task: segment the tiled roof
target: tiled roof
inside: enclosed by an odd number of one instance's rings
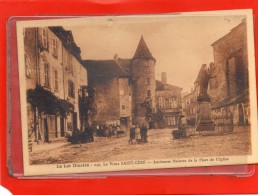
[[[175,90],[179,92],[183,89],[181,88],[180,87],[169,84],[164,84],[163,82],[156,80],[156,90],[164,90],[166,85],[167,87],[167,89],[170,90]]]
[[[118,64],[123,68],[125,72],[130,73],[131,65],[131,59],[124,59],[118,58],[117,61]]]
[[[123,68],[114,60],[84,60],[83,63],[92,76],[105,77],[128,77],[129,75],[129,74],[125,72]]]
[[[74,40],[73,36],[72,31],[66,30],[61,26],[53,26],[48,28],[61,40],[63,44],[66,48],[70,48],[73,53],[78,60],[80,61],[81,59],[80,53],[81,53],[80,47],[78,47]],[[72,42],[68,43],[68,37],[70,37],[71,41]]]
[[[238,96],[232,99],[231,99],[228,97],[221,99],[212,105],[213,110],[215,108],[219,108],[228,106],[236,104],[241,103],[248,101],[248,90],[247,90]]]
[[[143,38],[143,36],[141,36],[141,38],[135,53],[133,59],[140,58],[145,58],[152,59],[156,61],[154,57],[152,55],[148,48],[146,43],[145,42]]]

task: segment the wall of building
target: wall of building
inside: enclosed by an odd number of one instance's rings
[[[90,80],[96,91],[95,102],[97,106],[97,114],[95,118],[96,122],[99,123],[105,123],[108,121],[120,120],[120,105],[119,84],[119,79],[117,78],[107,78],[101,77],[103,78],[91,78]]]
[[[190,122],[187,123],[194,123],[195,121],[197,109],[197,102],[196,98],[197,98],[195,91],[192,91],[192,92],[182,98],[182,113],[185,117],[186,120]]]
[[[25,68],[24,66],[26,77],[26,90],[35,88],[37,81],[36,73],[37,59],[37,53],[36,36],[37,36],[35,28],[27,28],[25,29],[24,30],[24,60]],[[37,139],[37,134],[33,133],[35,124],[34,117],[34,111],[31,105],[28,102],[27,107],[27,120],[29,135],[30,133],[32,140]]]
[[[27,88],[35,88],[37,82],[47,90],[51,91],[56,97],[68,101],[74,105],[74,112],[78,114],[75,118],[71,112],[65,119],[57,115],[44,115],[38,116],[37,110],[34,114],[32,111],[28,103],[28,115],[31,120],[34,120],[37,116],[38,120],[37,132],[35,139],[41,138],[42,142],[45,138],[43,137],[48,133],[49,139],[57,138],[65,135],[65,133],[61,131],[61,126],[64,126],[64,131],[72,130],[74,129],[73,124],[77,123],[77,127],[80,127],[79,113],[78,108],[78,90],[83,85],[87,85],[87,70],[82,65],[79,59],[77,59],[69,49],[69,47],[64,45],[63,41],[53,31],[46,27],[47,28],[33,28],[25,30],[24,38],[25,52],[27,56],[31,56],[30,64],[32,65],[32,77],[28,77]],[[69,96],[68,90],[68,80],[74,82],[74,97]],[[45,126],[48,125],[48,131],[47,133]],[[28,122],[29,125],[32,122]]]
[[[134,102],[133,108],[135,123],[139,123],[140,124],[144,122],[146,122],[145,119],[145,109],[140,105],[146,100],[148,93],[147,95],[149,89],[152,101],[152,106],[154,110],[156,106],[155,89],[156,91],[155,70],[155,61],[151,59],[133,59],[132,62],[132,75],[134,80],[133,85],[133,104]],[[149,79],[149,82],[146,80]]]
[[[131,84],[129,82],[128,78],[119,78],[119,90],[120,102],[120,117],[131,117],[132,109],[132,99]]]
[[[163,90],[156,90],[156,108],[162,112],[162,114],[164,117],[165,126],[169,127],[170,126],[176,126],[177,124],[178,116],[181,112],[181,101],[180,94],[181,90],[165,89]]]
[[[212,78],[211,79],[209,85],[209,90],[208,92],[211,97],[212,103],[213,103],[223,98],[228,98],[227,83],[227,62],[230,63],[229,58],[236,53],[242,49],[242,64],[247,71],[248,63],[247,50],[247,46],[246,23],[244,22],[238,26],[234,28],[231,32],[223,37],[212,45],[214,52],[214,66],[210,68]],[[229,77],[234,77],[235,79],[234,71],[230,70]],[[234,90],[235,86],[231,84],[230,88]],[[229,64],[229,69],[232,69],[232,66]],[[231,99],[233,99],[235,95],[232,96]]]
[[[217,41],[213,44],[214,56],[214,64],[210,67],[212,79],[210,80],[209,87],[209,94],[211,97],[213,108],[213,114],[221,116],[227,113],[231,113],[233,117],[233,122],[235,125],[240,124],[244,119],[244,124],[249,124],[250,111],[249,104],[249,99],[247,91],[248,89],[248,58],[247,45],[246,22],[244,21],[233,29],[226,35]],[[236,101],[229,105],[227,103],[237,98],[237,97],[241,100]],[[216,104],[221,101],[221,105]]]

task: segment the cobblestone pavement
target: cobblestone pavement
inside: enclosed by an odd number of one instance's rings
[[[235,127],[234,132],[232,133],[221,135],[220,134],[209,136],[208,135],[204,136],[200,135],[182,139],[174,140],[171,135],[171,129],[164,129],[148,130],[148,143],[142,144],[128,144],[129,134],[123,137],[118,138],[114,136],[113,138],[95,137],[95,141],[91,143],[73,145],[68,143],[53,143],[43,146],[39,149],[34,149],[30,156],[30,164],[48,164],[82,162],[114,161],[127,160],[155,159],[178,158],[213,156],[246,155],[251,153],[250,134],[250,127]]]

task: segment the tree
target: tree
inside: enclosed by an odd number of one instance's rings
[[[81,129],[83,129],[86,124],[89,123],[89,119],[91,115],[93,118],[96,114],[96,110],[95,99],[95,89],[91,86],[83,86],[80,88],[79,101],[79,113],[81,124]]]
[[[151,122],[153,121],[153,117],[155,113],[153,111],[152,107],[152,103],[151,94],[148,94],[143,103],[141,103],[141,105],[144,109],[145,107],[145,117],[146,121]]]
[[[164,119],[163,113],[159,108],[156,113],[155,113],[153,117],[153,121],[157,123],[159,128],[165,128],[166,125]]]

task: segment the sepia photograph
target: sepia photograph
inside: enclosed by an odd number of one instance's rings
[[[229,10],[225,11],[197,12],[156,15],[106,16],[95,16],[71,18],[17,21],[17,34],[19,69],[24,168],[24,175],[37,175],[115,171],[226,165],[258,163],[258,152],[257,113],[255,71],[253,26],[253,10]]]

